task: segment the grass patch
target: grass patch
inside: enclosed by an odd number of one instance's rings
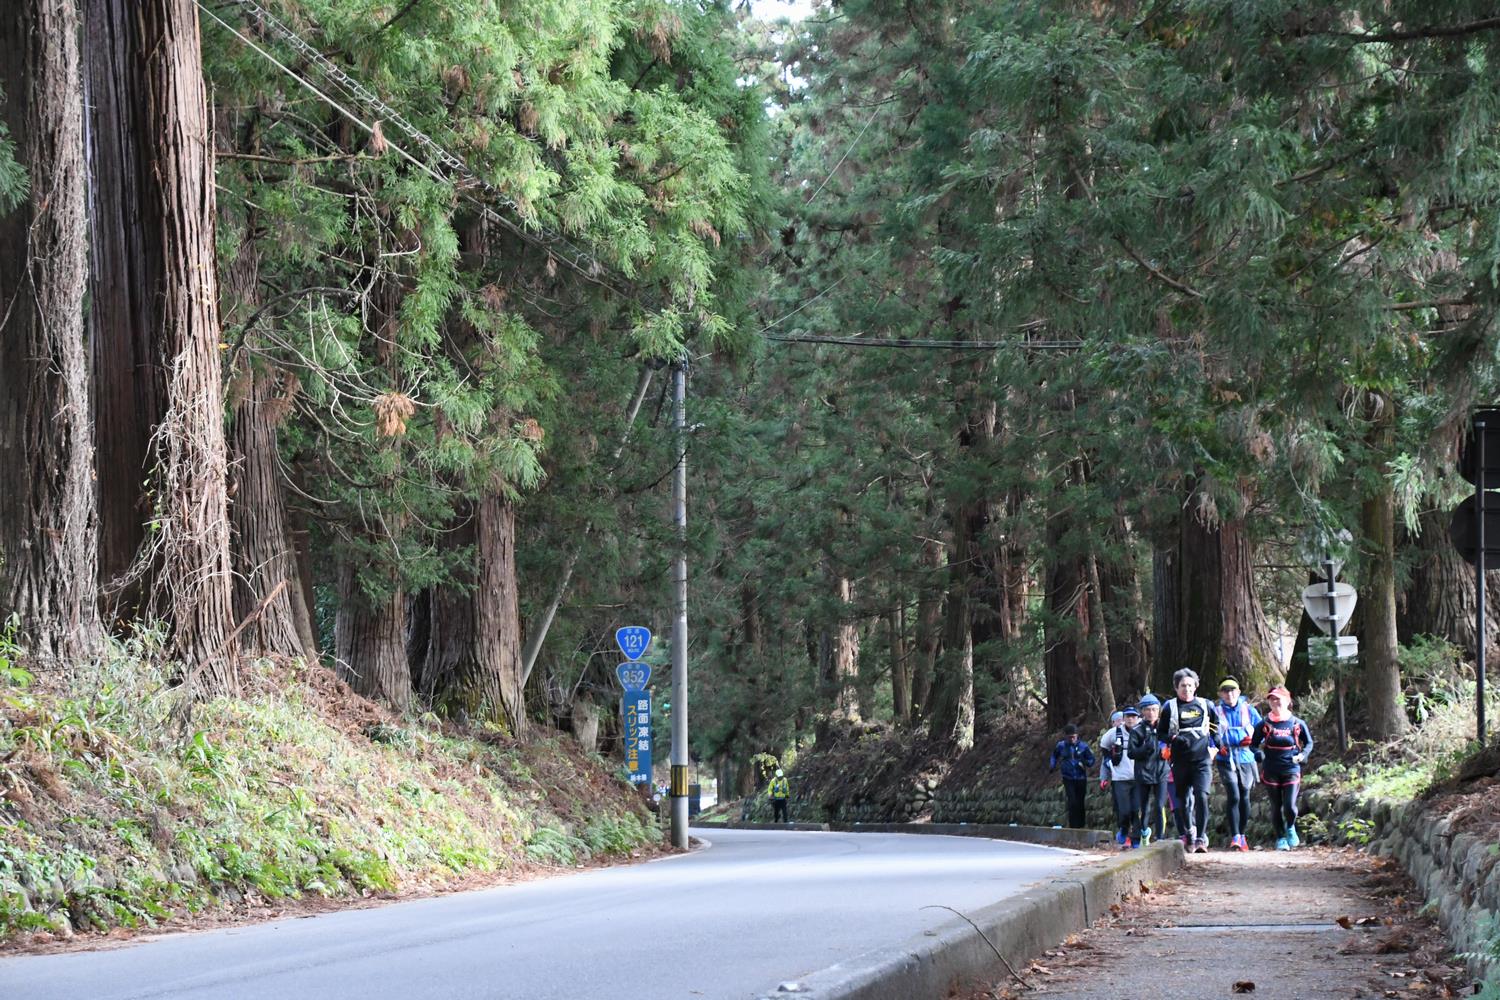
[[[113,647],[101,661],[62,677],[35,678],[19,667],[10,647],[0,642],[0,910],[0,941],[22,932],[94,930],[142,926],[216,905],[318,896],[345,897],[442,885],[460,876],[533,864],[573,865],[597,855],[622,854],[660,839],[629,785],[567,740],[543,737],[523,744],[491,731],[459,732],[429,716],[419,720],[390,717],[356,696],[322,667],[261,662],[247,668],[244,695],[185,707],[161,664],[160,637],[143,631]]]

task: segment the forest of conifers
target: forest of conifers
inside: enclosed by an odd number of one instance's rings
[[[743,788],[750,754],[778,750],[826,716],[874,718],[960,744],[1018,717],[1041,727],[1099,717],[1186,667],[1260,690],[1283,673],[1298,695],[1330,680],[1332,666],[1309,658],[1300,594],[1326,542],[1346,532],[1344,577],[1358,586],[1360,659],[1346,669],[1351,719],[1374,738],[1400,734],[1423,678],[1402,674],[1402,646],[1427,635],[1475,652],[1474,577],[1447,540],[1459,445],[1473,406],[1494,400],[1500,236],[1500,21],[1481,0],[1059,2],[1055,0],[822,0],[804,20],[767,23],[747,3],[709,0],[11,0],[0,17],[0,611],[36,673],[80,668],[133,628],[156,629],[181,681],[210,695],[234,692],[242,663],[266,657],[322,661],[370,699],[522,731],[540,725],[616,739],[613,629],[670,622],[672,432],[666,364],[688,363],[693,754]]]

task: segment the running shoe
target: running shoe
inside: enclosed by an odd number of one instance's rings
[[[1195,841],[1194,848],[1194,853],[1208,853],[1208,841],[1205,839],[1199,839]]]
[[[1291,848],[1288,839],[1283,836],[1276,841],[1275,848],[1278,851],[1289,851]]]
[[[1236,845],[1238,850],[1242,852],[1247,852],[1250,850],[1247,837],[1243,834],[1236,837]]]
[[[1290,825],[1287,830],[1287,841],[1290,848],[1295,848],[1301,845],[1300,838],[1296,830],[1295,825]]]
[[[1125,846],[1127,839],[1124,833],[1117,831],[1115,836],[1115,840],[1118,846]]]

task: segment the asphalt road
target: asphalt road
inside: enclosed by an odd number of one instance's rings
[[[1070,851],[963,837],[695,829],[714,846],[688,856],[380,907],[208,932],[171,935],[115,950],[0,959],[0,997],[4,1000],[283,1000],[291,997],[324,1000],[614,1000],[747,1000],[822,968],[957,919],[945,911],[919,908],[942,903],[969,912],[1061,871],[1077,859]]]

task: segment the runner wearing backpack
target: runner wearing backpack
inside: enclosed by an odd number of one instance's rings
[[[1138,726],[1140,715],[1136,706],[1129,706],[1122,711],[1118,723],[1103,735],[1100,742],[1101,750],[1110,770],[1111,787],[1117,822],[1117,843],[1127,850],[1138,845],[1140,819],[1138,798],[1135,777],[1135,761],[1127,754],[1132,730]]]
[[[1277,686],[1266,695],[1269,706],[1267,715],[1256,728],[1251,745],[1261,750],[1264,756],[1262,782],[1270,793],[1273,823],[1277,836],[1275,847],[1278,851],[1290,850],[1301,844],[1296,829],[1301,770],[1313,751],[1313,739],[1305,722],[1291,713],[1292,699],[1286,687]]]
[[[1169,700],[1158,722],[1158,736],[1166,745],[1163,751],[1170,763],[1177,802],[1176,816],[1178,831],[1186,850],[1191,853],[1206,853],[1208,848],[1207,833],[1210,820],[1210,800],[1214,722],[1213,710],[1207,700],[1196,696],[1199,680],[1195,671],[1184,667],[1174,674],[1175,698]]]
[[[1246,834],[1250,819],[1251,790],[1259,780],[1252,744],[1255,728],[1261,721],[1260,715],[1240,693],[1239,685],[1234,678],[1226,678],[1219,686],[1220,701],[1215,705],[1217,728],[1215,763],[1219,779],[1225,790],[1229,831],[1231,836],[1230,847],[1242,851],[1249,851]]]
[[[1136,844],[1142,847],[1164,836],[1168,808],[1167,777],[1169,768],[1160,751],[1161,745],[1156,732],[1160,714],[1160,700],[1148,693],[1141,701],[1138,707],[1142,722],[1129,731],[1129,743],[1128,754],[1133,764],[1137,802],[1140,813],[1140,832]]]

